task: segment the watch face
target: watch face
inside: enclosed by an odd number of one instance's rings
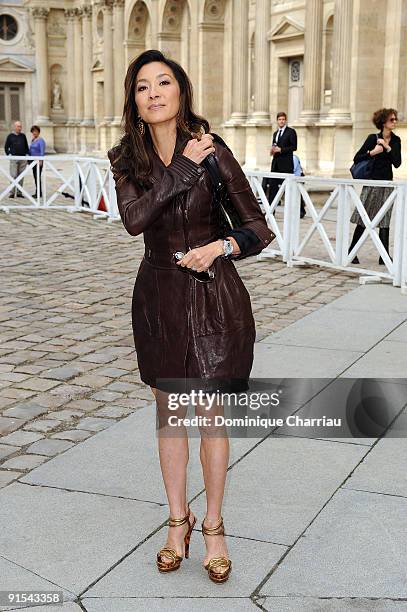
[[[229,240],[224,240],[224,252],[225,256],[229,256],[233,251],[233,247],[231,241]]]

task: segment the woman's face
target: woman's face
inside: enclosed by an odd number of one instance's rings
[[[33,138],[37,138],[39,136],[39,132],[37,130],[33,130],[32,133]]]
[[[143,66],[139,71],[136,79],[135,90],[135,99],[140,116],[148,124],[155,125],[170,121],[175,118],[178,112],[180,103],[180,89],[177,81],[170,67],[161,62],[152,62]]]
[[[397,122],[397,121],[396,117],[394,113],[391,113],[387,119],[384,125],[384,127],[388,129],[388,130],[392,130],[395,129]]]

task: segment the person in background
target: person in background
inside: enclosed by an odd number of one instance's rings
[[[4,147],[6,155],[19,156],[27,155],[29,152],[29,148],[26,136],[22,131],[22,125],[21,121],[15,121],[14,126],[14,130],[7,136]],[[27,164],[27,160],[10,160],[10,173],[13,178],[15,178],[25,170]],[[14,198],[17,191],[17,197],[24,197],[22,193],[14,187],[9,196],[10,198]],[[18,183],[22,188],[24,179],[22,177]]]
[[[277,115],[278,130],[274,131],[271,150],[273,158],[271,166],[271,172],[289,173],[292,174],[294,170],[293,152],[297,150],[297,135],[295,130],[287,125],[287,116],[285,112],[279,112]],[[270,186],[269,201],[271,204],[285,178],[269,178]]]
[[[401,142],[400,137],[393,133],[397,120],[397,110],[390,108],[383,108],[376,111],[373,115],[372,120],[376,128],[380,130],[379,134],[374,133],[370,134],[354,157],[355,163],[374,157],[374,161],[372,173],[370,180],[393,180],[392,166],[398,168],[401,164]],[[393,190],[393,187],[387,187],[363,186],[360,198],[370,219],[373,219]],[[379,236],[387,253],[389,253],[389,230],[392,206],[391,206],[379,223]],[[364,232],[365,226],[356,207],[349,221],[356,224],[354,234],[348,252],[352,250]],[[359,265],[359,258],[355,256],[351,263]],[[379,257],[379,264],[384,266],[384,261]]]
[[[29,150],[30,156],[45,156],[45,147],[46,145],[44,139],[40,135],[40,129],[37,125],[33,125],[30,130],[33,136],[30,145]],[[42,187],[41,178],[43,166],[43,160],[38,161],[39,169],[39,177],[38,175],[39,186],[37,182],[37,169],[36,164],[33,168],[34,182],[36,186],[36,190],[32,197],[37,197],[39,187],[40,195],[42,198]]]
[[[296,176],[305,176],[303,171],[299,157],[297,155],[293,154],[293,174]],[[306,214],[305,203],[302,196],[301,195],[300,214],[300,218],[302,219]]]

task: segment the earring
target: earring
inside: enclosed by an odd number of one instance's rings
[[[138,116],[137,127],[138,130],[141,136],[143,136],[145,132],[145,129],[144,124],[140,116]]]

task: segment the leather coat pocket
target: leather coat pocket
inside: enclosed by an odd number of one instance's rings
[[[216,265],[214,282],[208,283],[195,283],[193,304],[195,329],[197,335],[204,335],[226,333],[246,327],[254,326],[250,297],[248,292],[232,262],[226,261]]]

